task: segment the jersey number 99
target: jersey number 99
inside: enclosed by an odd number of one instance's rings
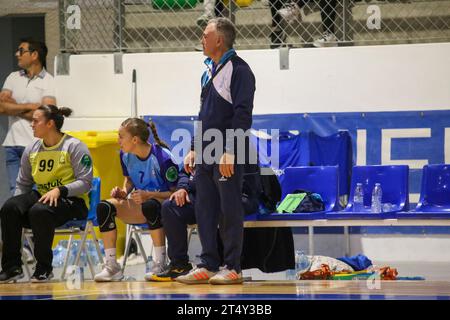
[[[54,160],[51,159],[47,161],[44,159],[39,162],[39,171],[42,172],[46,170],[46,168],[48,172],[52,171],[54,164]]]

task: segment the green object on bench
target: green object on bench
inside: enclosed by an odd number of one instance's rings
[[[288,194],[284,199],[279,205],[277,208],[277,212],[280,213],[292,213],[298,206],[304,198],[306,195],[306,193],[298,193],[294,194]]]
[[[152,3],[153,8],[158,9],[188,9],[195,8],[198,2],[198,0],[153,0]]]

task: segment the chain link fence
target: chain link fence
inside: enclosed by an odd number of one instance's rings
[[[450,41],[450,0],[294,0],[205,0],[130,0],[59,0],[61,52],[144,52],[201,50],[200,39],[207,20],[215,16],[229,17],[235,24],[238,32],[235,47],[239,49],[251,49],[274,48],[285,46],[300,47],[319,46],[356,45],[430,42]]]

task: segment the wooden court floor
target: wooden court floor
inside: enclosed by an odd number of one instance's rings
[[[36,299],[45,300],[150,300],[218,300],[222,299],[231,300],[314,300],[318,299],[329,300],[401,300],[405,299],[436,300],[450,300],[450,281],[381,281],[375,284],[363,280],[337,281],[248,281],[241,285],[214,286],[210,285],[186,285],[174,282],[160,283],[153,283],[141,281],[98,283],[89,280],[77,285],[58,281],[39,284],[26,283],[0,284],[0,300],[32,300]]]

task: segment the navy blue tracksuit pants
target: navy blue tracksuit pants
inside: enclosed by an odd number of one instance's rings
[[[200,241],[202,246],[201,261],[200,267],[204,267],[209,270],[214,272],[218,270],[221,264],[221,259],[218,248],[217,241],[217,226],[219,226],[220,236],[224,244],[223,259],[224,263],[229,269],[233,269],[237,272],[241,271],[240,263],[243,240],[243,229],[244,213],[242,203],[243,165],[235,165],[234,170],[234,175],[229,178],[224,178],[220,173],[218,164],[209,165],[205,164],[198,164],[196,167],[196,190],[195,213]]]
[[[189,192],[189,198],[192,203],[185,203],[185,205],[181,207],[177,206],[175,200],[170,201],[168,199],[163,202],[161,212],[162,220],[168,243],[168,255],[172,265],[176,267],[182,267],[189,263],[187,235],[187,225],[196,224],[195,211],[194,205],[195,201],[194,196]]]

